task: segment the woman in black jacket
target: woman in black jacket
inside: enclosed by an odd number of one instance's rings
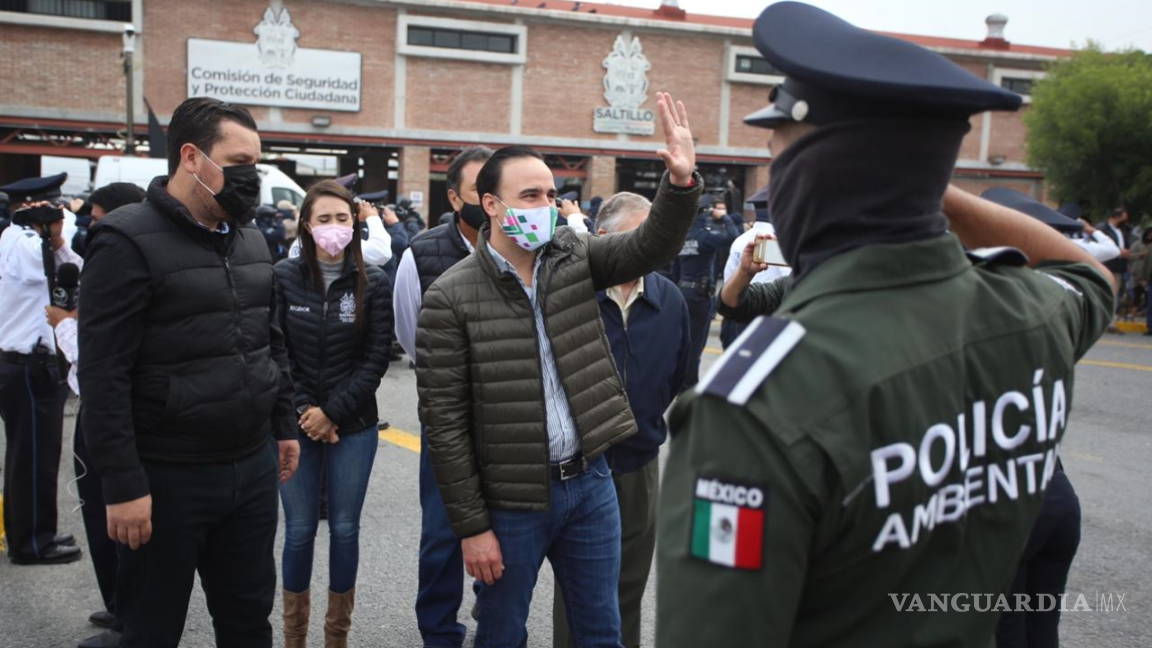
[[[295,387],[295,404],[302,432],[300,466],[294,478],[281,487],[286,530],[283,560],[285,645],[303,647],[307,636],[314,541],[319,519],[321,479],[327,484],[330,541],[328,612],[325,622],[326,646],[346,646],[352,611],[359,550],[359,520],[378,443],[376,391],[385,372],[393,336],[390,285],[382,269],[364,263],[360,247],[362,222],[357,218],[357,208],[370,208],[355,202],[351,193],[335,182],[325,180],[309,189],[301,209],[299,237],[302,249],[299,257],[282,261],[275,266],[280,323],[285,335]]]

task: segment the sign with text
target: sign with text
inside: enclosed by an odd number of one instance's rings
[[[187,43],[187,92],[189,97],[206,96],[238,104],[355,112],[360,110],[361,90],[361,54],[357,52],[299,48],[294,47],[288,55],[269,56],[260,47],[260,43],[246,43],[200,39],[189,39]]]

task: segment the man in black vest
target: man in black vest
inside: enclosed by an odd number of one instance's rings
[[[260,140],[248,111],[210,98],[191,98],[176,108],[168,130],[169,176],[154,179],[143,203],[126,206],[107,216],[92,230],[81,290],[79,381],[85,397],[82,426],[95,470],[102,478],[110,537],[119,542],[117,604],[124,631],[122,646],[157,648],[179,645],[195,573],[199,573],[220,646],[272,646],[270,621],[276,580],[273,546],[277,522],[278,484],[293,474],[299,454],[282,334],[275,324],[272,263],[262,234],[250,224],[258,200]]]
[[[474,147],[462,151],[451,164],[447,172],[448,197],[454,212],[450,220],[415,237],[404,254],[397,271],[394,295],[394,307],[397,339],[409,357],[414,359],[417,322],[423,294],[440,275],[473,251],[480,225],[487,220],[475,189],[476,175],[493,153],[487,147]],[[459,648],[464,641],[465,627],[457,621],[457,614],[462,601],[464,580],[463,561],[459,540],[452,530],[431,466],[428,453],[422,450],[420,468],[420,495],[422,518],[416,610],[418,624],[425,646]]]

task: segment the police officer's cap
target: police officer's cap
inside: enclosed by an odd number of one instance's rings
[[[51,176],[32,178],[26,178],[0,187],[0,191],[8,194],[11,203],[16,204],[46,200],[50,200],[60,196],[60,188],[67,178],[67,173],[62,173]]]
[[[387,201],[389,194],[389,190],[382,190],[377,192],[365,193],[359,196],[362,200],[374,203]]]
[[[768,6],[755,22],[753,36],[756,47],[768,62],[785,74],[785,81],[771,91],[771,105],[744,118],[748,125],[773,128],[789,121],[821,125],[846,120],[912,116],[958,118],[989,110],[1015,110],[1021,105],[1021,97],[973,75],[942,56],[910,42],[877,34],[857,27],[821,9],[798,2],[781,2]]]
[[[1035,218],[1061,232],[1074,233],[1083,231],[1083,224],[1055,210],[1023,193],[1003,187],[993,187],[981,194],[982,198],[1026,214]]]

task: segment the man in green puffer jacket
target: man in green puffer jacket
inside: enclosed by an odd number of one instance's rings
[[[524,645],[531,592],[543,559],[548,556],[565,599],[577,646],[619,646],[620,621],[617,594],[620,553],[619,510],[603,451],[636,432],[635,424],[602,327],[594,291],[637,278],[676,257],[691,224],[702,180],[694,171],[695,156],[685,108],[663,93],[657,101],[667,147],[658,152],[668,168],[646,223],[631,233],[594,238],[556,225],[554,178],[538,153],[520,146],[498,150],[477,176],[477,191],[488,218],[474,253],[441,276],[425,294],[417,335],[417,374],[421,418],[437,481],[462,548],[467,573],[485,583],[478,596],[477,648]]]

